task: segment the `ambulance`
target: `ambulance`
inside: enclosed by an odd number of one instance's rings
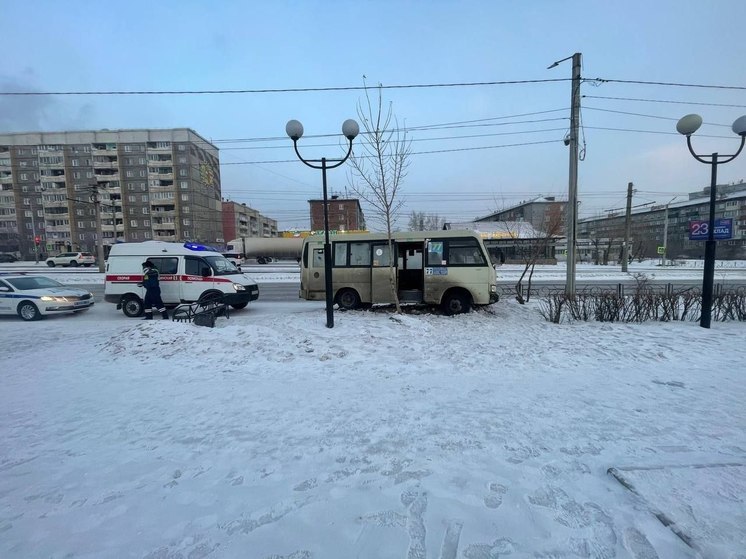
[[[129,317],[142,316],[145,289],[139,285],[143,280],[142,265],[145,260],[149,260],[158,268],[162,301],[168,306],[195,302],[204,297],[222,295],[224,301],[235,309],[241,309],[260,296],[256,282],[242,272],[231,262],[213,248],[195,243],[176,243],[157,241],[118,243],[112,246],[106,265],[104,300],[113,303]]]

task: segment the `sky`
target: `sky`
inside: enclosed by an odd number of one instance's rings
[[[477,312],[451,317],[428,313],[336,312],[335,329],[324,328],[324,302],[262,302],[261,298],[210,329],[180,322],[131,320],[103,301],[79,315],[49,317],[38,323],[0,316],[3,387],[0,394],[0,555],[5,559],[48,557],[118,558],[395,559],[484,559],[499,557],[626,559],[741,558],[746,541],[746,413],[741,364],[746,358],[742,322],[715,323],[708,331],[691,322],[549,324],[541,315],[539,299],[522,306],[510,297]],[[657,519],[666,518],[680,536]]]
[[[341,157],[341,122],[358,117],[358,104],[366,98],[362,86],[405,86],[561,79],[557,82],[382,89],[381,94],[412,143],[408,172],[401,186],[404,229],[411,211],[435,214],[449,221],[466,221],[538,196],[568,197],[569,152],[562,142],[569,130],[571,60],[547,70],[552,63],[582,52],[582,124],[578,187],[581,218],[624,206],[628,182],[635,183],[634,203],[665,202],[710,185],[710,168],[694,160],[674,126],[684,114],[700,113],[705,123],[693,142],[698,153],[734,153],[739,141],[729,128],[746,110],[746,43],[742,35],[746,4],[740,0],[715,0],[707,5],[691,0],[607,2],[583,1],[481,2],[308,1],[260,2],[134,1],[118,4],[0,1],[6,25],[1,40],[0,92],[194,91],[341,88],[345,90],[186,95],[94,95],[0,96],[0,131],[190,127],[220,148],[223,198],[245,203],[278,221],[279,229],[308,228],[308,200],[321,197],[321,173],[299,163],[284,129],[288,119],[300,119],[307,135],[298,143],[304,157]],[[719,184],[746,180],[745,156],[718,168]],[[351,178],[347,166],[329,172],[329,194],[350,194]],[[595,79],[726,86],[711,88],[604,82]],[[374,210],[363,203],[367,218]]]

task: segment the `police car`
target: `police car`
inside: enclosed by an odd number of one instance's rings
[[[24,321],[40,320],[44,315],[68,312],[78,312],[89,308],[94,305],[93,294],[86,290],[67,286],[55,280],[43,276],[18,274],[0,274],[0,314],[19,315]]]

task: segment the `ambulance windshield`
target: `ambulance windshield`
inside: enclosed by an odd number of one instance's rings
[[[220,275],[241,274],[240,270],[233,263],[222,256],[205,256],[204,258],[210,265],[216,275]]]

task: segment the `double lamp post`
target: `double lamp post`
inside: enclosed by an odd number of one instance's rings
[[[290,120],[286,126],[286,133],[292,139],[296,155],[302,162],[308,166],[322,171],[323,196],[324,230],[325,235],[324,252],[325,285],[327,321],[326,325],[329,329],[334,327],[332,270],[331,249],[329,231],[327,186],[327,169],[332,169],[340,166],[347,160],[351,153],[353,140],[359,133],[359,127],[356,121],[352,119],[348,119],[343,123],[342,132],[349,143],[346,155],[340,159],[303,159],[296,144],[303,134],[303,125],[297,120]]]
[[[686,136],[688,149],[695,159],[700,162],[711,165],[711,178],[709,215],[705,253],[702,293],[702,305],[700,326],[704,328],[710,328],[713,293],[715,259],[716,255],[715,222],[717,171],[717,165],[730,162],[740,154],[746,141],[746,115],[739,118],[732,124],[732,131],[741,138],[739,149],[733,154],[721,156],[716,152],[709,155],[702,155],[695,153],[691,141],[691,136],[702,126],[702,117],[696,114],[689,114],[679,120],[676,127],[678,132]]]

